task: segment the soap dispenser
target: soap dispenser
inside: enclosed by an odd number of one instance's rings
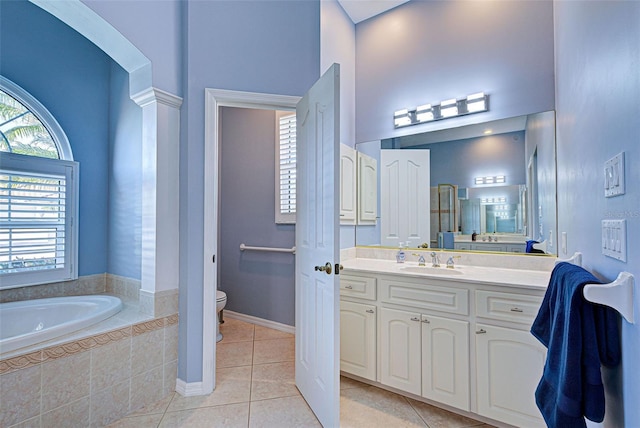
[[[403,242],[400,242],[399,245],[399,249],[396,255],[397,264],[398,263],[404,263],[405,259],[405,253],[403,249]]]

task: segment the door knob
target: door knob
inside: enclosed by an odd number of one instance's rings
[[[331,263],[327,262],[324,266],[315,266],[315,271],[322,271],[328,274],[331,274],[332,270],[332,266]]]

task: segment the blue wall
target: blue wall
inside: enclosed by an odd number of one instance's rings
[[[431,187],[443,183],[457,185],[462,188],[468,188],[477,187],[474,182],[474,178],[480,176],[487,176],[504,175],[506,179],[505,185],[525,184],[526,180],[525,155],[525,135],[524,131],[430,144],[412,147],[412,149],[426,148],[430,150],[431,168],[430,173]]]
[[[640,168],[640,146],[637,139],[640,134],[640,104],[637,97],[640,92],[640,74],[637,69],[640,62],[640,2],[576,2],[556,1],[554,5],[556,48],[558,203],[559,232],[567,232],[569,255],[576,251],[582,252],[584,265],[605,280],[614,280],[620,271],[628,271],[635,276],[634,306],[636,315],[636,325],[622,321],[623,361],[623,387],[607,392],[607,426],[637,426],[640,420],[640,327],[638,320],[640,308],[640,240]],[[627,261],[623,262],[601,255],[601,223],[602,219],[625,219],[627,227]],[[621,152],[625,153],[626,175],[626,194],[612,198],[604,198],[603,173],[604,161]],[[624,413],[620,410],[623,401]]]
[[[235,108],[222,108],[220,113],[221,139],[221,176],[219,250],[219,288],[227,293],[227,303],[226,308],[241,313],[293,326],[295,321],[295,255],[284,253],[270,253],[239,250],[240,244],[284,248],[292,248],[295,244],[295,225],[275,225],[275,112],[270,110],[255,110]]]
[[[109,178],[108,245],[109,252],[107,271],[113,274],[141,280],[142,186],[142,134],[142,109],[129,98],[129,74],[116,64],[112,62],[111,74],[109,125]]]
[[[320,1],[217,1],[213,2],[191,1],[183,4],[184,52],[183,67],[185,102],[182,107],[180,161],[180,285],[179,378],[188,383],[202,380],[202,291],[203,273],[202,258],[204,221],[203,217],[204,135],[204,88],[213,88],[302,96],[320,76]]]
[[[109,103],[110,59],[92,43],[46,12],[26,1],[1,1],[0,6],[0,73],[28,91],[50,111],[63,128],[70,142],[75,160],[80,163],[79,266],[78,275],[89,275],[107,272],[108,190]]]
[[[412,1],[399,6],[384,14],[356,25],[356,142],[361,142],[517,116],[554,109],[553,40],[553,13],[551,1]],[[489,112],[394,130],[392,116],[394,111],[452,98],[459,98],[482,90],[491,96]]]

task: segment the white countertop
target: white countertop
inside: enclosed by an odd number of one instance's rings
[[[546,289],[551,275],[551,271],[539,270],[515,269],[479,266],[457,265],[452,269],[446,268],[446,264],[442,260],[439,268],[432,268],[429,259],[425,267],[419,267],[417,262],[398,263],[390,260],[359,258],[352,258],[342,262],[344,273],[356,272],[365,273],[400,275],[415,278],[424,278],[481,284],[509,286],[520,288]]]

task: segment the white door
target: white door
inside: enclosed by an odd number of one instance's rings
[[[339,169],[339,65],[334,64],[297,104],[297,165],[296,272],[295,290],[296,294],[295,376],[296,385],[324,427],[339,427],[339,281],[335,271],[339,263],[339,220],[338,211],[339,183],[335,178]]]
[[[380,166],[381,182],[380,186],[381,208],[380,218],[381,226],[381,245],[386,246],[398,246],[399,242],[405,243],[410,240],[412,248],[424,243],[430,243],[430,150],[381,150],[381,159]]]

